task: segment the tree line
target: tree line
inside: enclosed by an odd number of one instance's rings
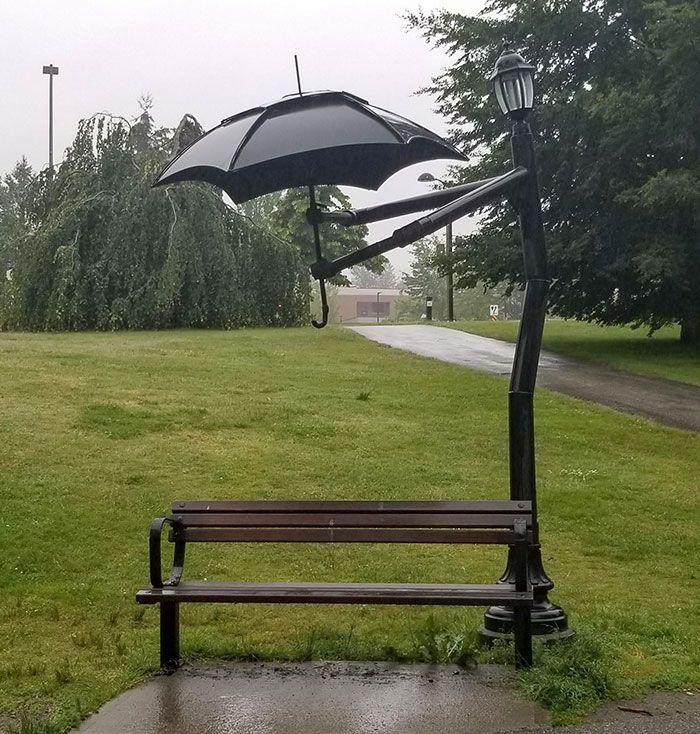
[[[451,126],[451,140],[467,154],[469,162],[451,173],[453,184],[501,174],[511,166],[508,125],[498,109],[487,79],[505,41],[510,41],[538,70],[532,124],[535,135],[552,286],[548,305],[552,314],[607,324],[648,325],[650,332],[669,322],[681,324],[681,341],[700,344],[700,108],[698,104],[700,5],[692,0],[587,0],[566,2],[490,0],[480,15],[467,16],[445,11],[408,13],[406,21],[430,43],[446,50],[454,62],[426,88]],[[149,185],[168,157],[203,131],[189,114],[175,131],[154,126],[147,103],[136,122],[98,115],[81,123],[75,140],[58,170],[35,173],[22,161],[0,184],[0,261],[7,275],[0,279],[0,328],[55,329],[100,329],[307,323],[312,296],[307,266],[314,258],[304,216],[308,195],[302,190],[279,192],[234,209],[212,187],[190,183],[152,192]],[[406,281],[417,305],[421,290],[438,288],[431,280],[453,268],[457,289],[497,289],[508,297],[524,283],[515,209],[506,202],[485,207],[475,231],[456,242],[451,261],[418,244],[417,267]],[[363,246],[367,231],[324,225],[323,240],[328,258]],[[338,187],[319,187],[319,202],[334,207],[350,205]],[[367,264],[371,272],[382,272],[382,259]]]
[[[308,270],[311,236],[303,216],[303,191],[287,191],[274,196],[260,221],[226,203],[216,188],[191,182],[152,191],[151,184],[166,161],[203,132],[196,119],[187,114],[175,130],[154,126],[148,98],[135,122],[102,113],[80,122],[75,139],[58,168],[35,173],[23,158],[0,183],[0,328],[33,330],[138,329],[181,327],[234,327],[258,325],[292,325],[308,323],[312,293]],[[336,256],[363,244],[366,229],[347,235],[331,224],[324,233],[330,255]],[[320,202],[350,205],[341,192],[333,187],[323,187],[318,194]]]
[[[681,323],[681,341],[700,343],[700,105],[697,98],[700,79],[700,5],[694,0],[585,0],[566,2],[491,0],[479,15],[471,17],[445,11],[408,14],[408,23],[430,43],[446,50],[454,62],[424,90],[437,100],[438,109],[451,124],[451,140],[469,156],[469,164],[452,174],[454,183],[498,175],[510,167],[509,127],[498,109],[488,79],[505,40],[537,67],[535,108],[531,120],[537,144],[539,171],[552,282],[549,304],[553,314],[607,324],[647,325],[652,331],[665,323]],[[458,287],[504,283],[516,286],[524,281],[515,213],[507,203],[486,207],[479,227],[455,253],[451,266],[456,269]]]

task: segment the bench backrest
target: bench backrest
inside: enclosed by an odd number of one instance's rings
[[[171,539],[193,542],[366,542],[413,543],[473,543],[496,544],[512,543],[522,539],[522,529],[530,538],[532,525],[531,503],[523,501],[302,501],[287,502],[266,501],[175,501],[172,509],[173,529]]]

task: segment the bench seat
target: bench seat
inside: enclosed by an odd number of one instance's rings
[[[205,582],[187,581],[172,587],[142,589],[137,594],[137,602],[144,604],[156,604],[168,599],[182,603],[190,602],[225,603],[320,603],[341,604],[345,603],[435,605],[491,605],[530,606],[533,598],[532,591],[517,592],[511,584],[413,584],[391,583],[287,583]]]

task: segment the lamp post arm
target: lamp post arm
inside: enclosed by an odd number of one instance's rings
[[[391,236],[346,255],[331,261],[320,259],[311,266],[311,273],[315,279],[331,278],[344,269],[361,263],[398,247],[403,247],[437,231],[452,222],[490,202],[500,198],[514,189],[528,176],[528,171],[520,166],[504,174],[488,180],[479,187],[423,217],[395,230]]]
[[[318,210],[314,213],[307,211],[307,220],[313,225],[312,217],[316,219],[317,223],[325,223],[330,222],[348,226],[361,225],[423,211],[449,203],[468,193],[496,180],[501,177],[494,177],[427,193],[417,196],[360,209],[350,209],[331,211]]]

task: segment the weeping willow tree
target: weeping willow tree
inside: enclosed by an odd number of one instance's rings
[[[54,330],[98,330],[212,326],[230,328],[248,325],[291,325],[306,321],[309,311],[309,279],[298,249],[241,219],[211,186],[189,183],[152,191],[150,185],[167,158],[202,132],[192,116],[186,116],[176,131],[154,127],[147,101],[136,123],[101,114],[81,122],[76,137],[58,170],[34,175],[23,162],[0,185],[0,254],[5,275],[0,281],[0,326],[5,329]]]

